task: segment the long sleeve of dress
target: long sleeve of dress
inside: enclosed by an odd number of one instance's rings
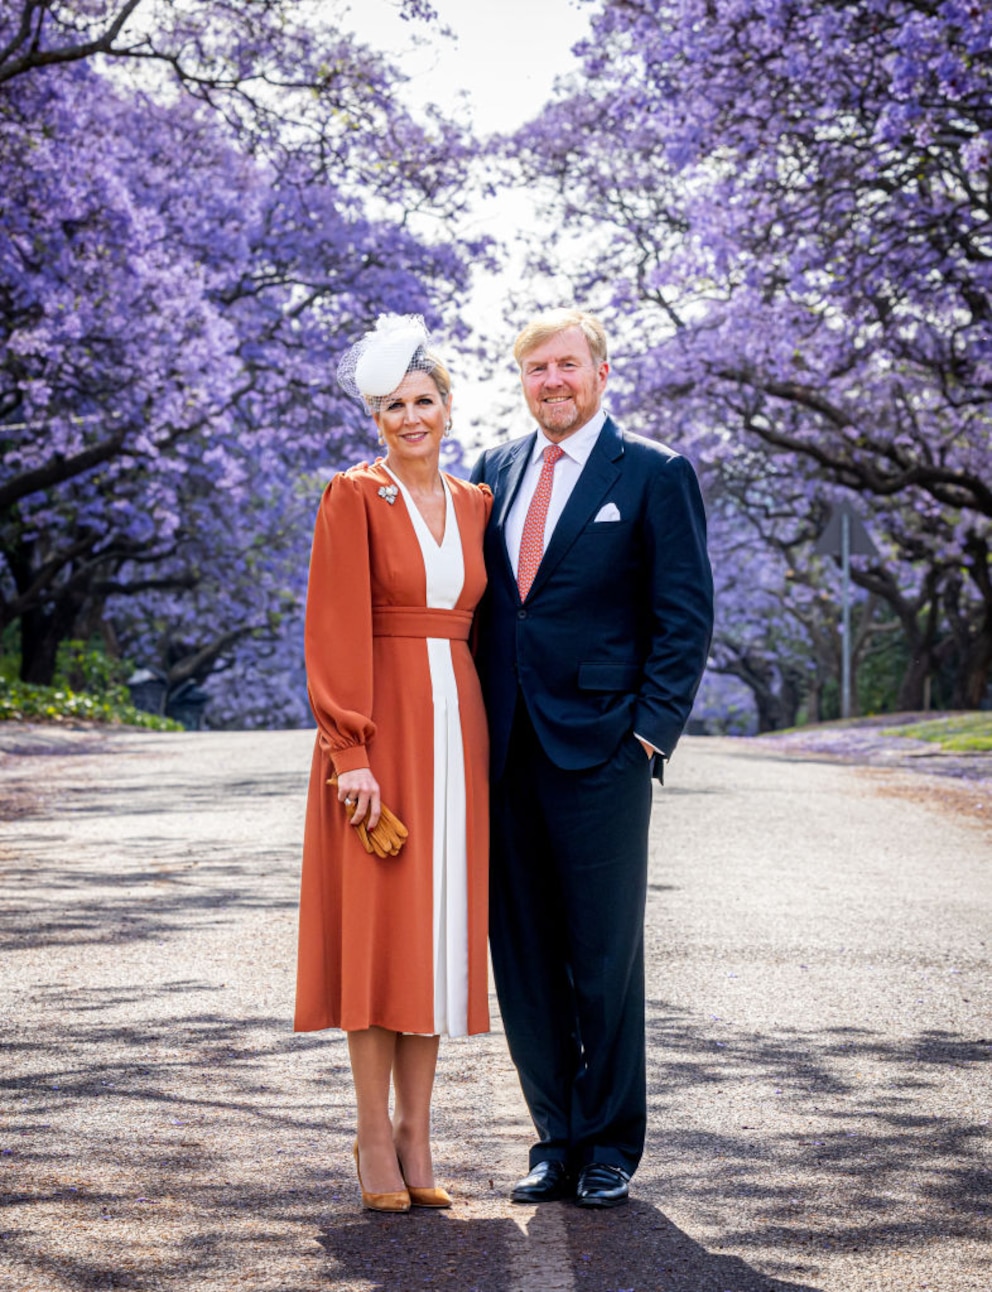
[[[366,747],[376,731],[371,716],[373,691],[371,577],[368,525],[363,496],[359,485],[346,474],[338,474],[326,488],[318,511],[310,563],[305,629],[305,653],[309,698],[318,727],[321,747],[329,754],[337,774],[370,765]]]

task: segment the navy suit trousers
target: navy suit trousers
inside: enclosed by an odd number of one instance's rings
[[[607,762],[586,770],[563,770],[550,761],[539,743],[522,699],[518,699],[506,769],[493,788],[490,935],[496,987],[509,1046],[538,1135],[529,1161],[562,1160],[577,1169],[593,1161],[615,1164],[632,1174],[642,1155],[646,1123],[644,986],[644,926],[648,829],[652,796],[651,765],[637,739],[630,733]]]

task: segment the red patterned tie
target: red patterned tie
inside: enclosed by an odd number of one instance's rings
[[[554,465],[565,453],[559,445],[550,445],[543,451],[544,461],[536,488],[530,503],[524,523],[519,554],[517,579],[521,600],[526,598],[543,555],[545,526],[552,490]]]

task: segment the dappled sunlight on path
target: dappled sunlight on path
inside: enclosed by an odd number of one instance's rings
[[[530,1129],[499,1026],[489,1038],[442,1044],[434,1133],[438,1175],[457,1198],[451,1213],[384,1217],[360,1211],[350,1154],[354,1122],[343,1035],[291,1033],[299,847],[311,734],[180,735],[0,732],[0,833],[3,1056],[0,1071],[0,1279],[30,1292],[119,1288],[228,1292],[239,1285],[275,1292],[405,1292],[420,1287],[466,1292],[866,1292],[877,1287],[985,1292],[988,1255],[990,1065],[988,975],[989,848],[981,831],[874,794],[851,768],[766,757],[732,741],[686,741],[656,802],[648,912],[649,1145],[627,1208],[591,1215],[568,1204],[514,1208],[507,1193],[526,1165]]]

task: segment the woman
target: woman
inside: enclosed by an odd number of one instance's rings
[[[472,615],[486,584],[481,542],[492,501],[490,492],[439,472],[439,444],[451,424],[451,382],[446,368],[431,352],[421,317],[387,315],[344,356],[337,373],[343,388],[362,397],[375,422],[386,457],[341,473],[327,487],[320,506],[312,550],[305,636],[309,697],[318,724],[305,827],[295,1031],[339,1027],[347,1030],[358,1117],[355,1156],[363,1204],[373,1210],[406,1211],[412,1205],[450,1207],[450,1195],[435,1186],[430,1145],[430,1104],[440,1035],[485,1033],[489,1028],[487,979],[488,743],[481,692],[468,645]],[[397,856],[367,854],[354,827],[375,830],[384,802],[410,832]],[[389,1116],[390,1085],[394,1095],[394,1117]]]

